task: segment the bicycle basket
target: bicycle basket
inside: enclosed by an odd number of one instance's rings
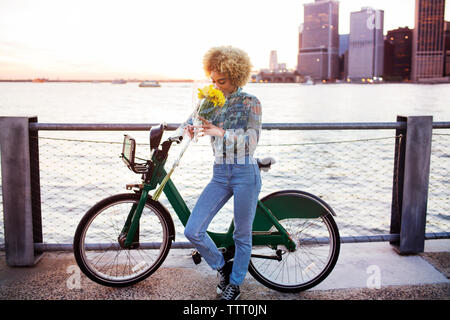
[[[135,156],[136,144],[135,139],[128,135],[124,135],[124,138],[122,150],[121,157],[124,162],[130,170],[134,171],[135,161]]]

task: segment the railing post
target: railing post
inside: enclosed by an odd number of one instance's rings
[[[403,193],[404,171],[405,160],[406,132],[406,125],[405,128],[400,128],[396,129],[396,138],[394,158],[393,186],[391,212],[390,234],[400,234],[401,226],[402,201]],[[407,124],[407,117],[397,116],[397,122]],[[397,246],[399,245],[399,240],[394,241],[390,241],[390,244]]]
[[[37,122],[37,117],[0,117],[0,139],[3,207],[6,263],[10,266],[33,266],[42,255],[34,250],[34,242],[42,242],[41,214],[40,209],[39,165],[37,132],[29,133],[29,122]]]
[[[431,151],[432,129],[432,124],[433,120],[432,116],[412,116],[405,118],[399,116],[397,120],[401,122],[406,121],[406,132],[397,131],[397,134],[402,134],[401,143],[396,144],[396,157],[394,169],[394,179],[393,198],[391,218],[391,233],[400,233],[400,240],[396,243],[391,242],[399,254],[416,254],[424,251],[424,246],[427,206]]]

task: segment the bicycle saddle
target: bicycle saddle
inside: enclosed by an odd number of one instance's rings
[[[271,165],[276,163],[276,160],[272,157],[267,157],[265,158],[261,158],[263,159],[256,158],[257,163],[259,168],[265,172],[267,172],[271,167]]]

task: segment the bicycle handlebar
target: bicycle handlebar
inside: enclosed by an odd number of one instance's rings
[[[150,129],[149,139],[150,141],[150,159],[156,152],[156,157],[162,160],[167,157],[168,152],[173,142],[179,144],[183,141],[184,135],[177,135],[169,137],[162,144],[161,141],[162,137],[167,125],[163,123]],[[135,148],[136,144],[133,138],[127,135],[125,135],[123,150],[121,155],[123,160],[129,169],[136,173],[145,174],[149,172],[152,165],[151,159],[143,163],[135,163]],[[264,171],[268,171],[275,162],[275,159],[268,157],[269,158],[256,159],[259,168]],[[181,151],[181,155],[183,154],[186,148]],[[178,160],[182,157],[179,155]],[[162,149],[158,149],[161,145]]]

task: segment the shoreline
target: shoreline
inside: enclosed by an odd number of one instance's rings
[[[364,85],[396,84],[408,84],[427,85],[450,84],[450,80],[446,81],[440,80],[433,80],[416,82],[408,81],[388,81],[367,83],[361,82],[348,82],[344,80],[340,80],[332,82],[327,82],[323,83],[319,81],[313,85],[309,85],[301,82],[261,82],[249,81],[246,85],[259,84],[293,84],[309,86],[322,85],[337,85],[341,84]],[[63,80],[47,79],[43,79],[43,81],[34,81],[34,79],[0,79],[0,83],[111,83],[118,79],[102,79],[98,80],[92,79],[69,79]],[[186,79],[130,79],[128,80],[122,79],[126,81],[124,84],[129,83],[140,83],[146,81],[156,81],[162,83],[193,83],[197,81],[202,81],[204,80]]]

